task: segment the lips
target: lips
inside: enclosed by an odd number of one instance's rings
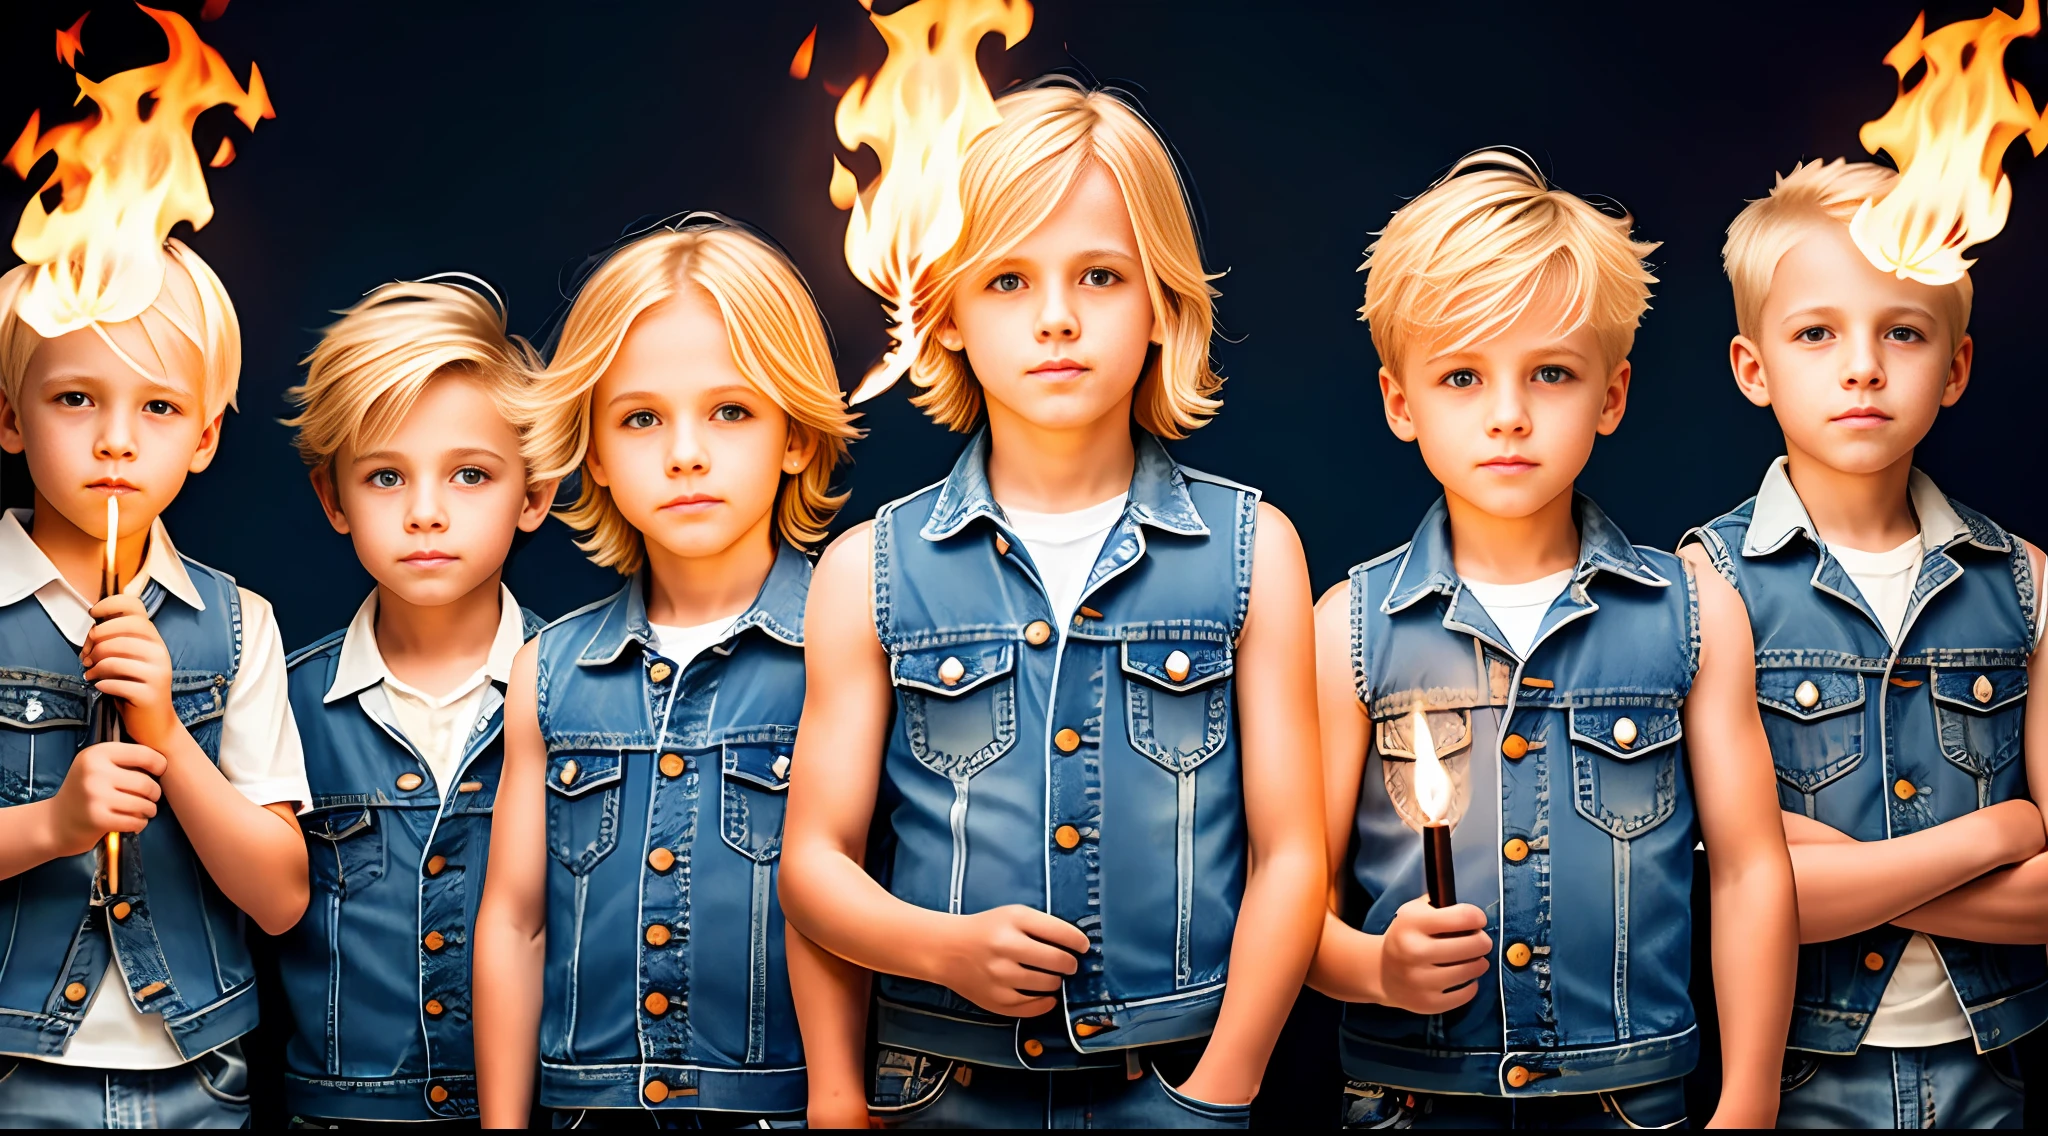
[[[1070,380],[1079,376],[1088,370],[1087,366],[1079,362],[1064,358],[1058,358],[1038,365],[1028,370],[1027,374],[1045,381],[1059,381]]]
[[[692,512],[701,511],[723,503],[723,499],[710,494],[687,494],[675,498],[661,505],[662,511],[677,512]]]
[[[455,555],[435,550],[428,550],[406,555],[400,562],[419,568],[433,568],[455,563],[459,558]]]
[[[1518,456],[1509,456],[1490,460],[1481,464],[1481,468],[1498,473],[1509,474],[1523,473],[1535,469],[1538,463]]]
[[[87,484],[87,489],[112,494],[123,494],[139,492],[139,488],[121,478],[103,478]]]
[[[1880,409],[1869,407],[1857,407],[1844,412],[1831,419],[1832,422],[1854,429],[1874,429],[1892,421],[1892,417]]]

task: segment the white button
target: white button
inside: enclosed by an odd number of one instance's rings
[[[1173,650],[1165,660],[1165,670],[1170,680],[1176,683],[1184,681],[1188,676],[1191,666],[1191,661],[1188,655],[1180,650]]]
[[[1795,691],[1794,700],[1800,707],[1810,709],[1817,705],[1820,695],[1817,686],[1810,680],[1800,681]]]
[[[1613,735],[1618,747],[1625,749],[1630,748],[1638,738],[1638,729],[1635,723],[1629,717],[1621,717],[1614,722]]]
[[[957,684],[965,676],[965,665],[956,657],[948,657],[940,664],[937,674],[942,684],[949,686]]]

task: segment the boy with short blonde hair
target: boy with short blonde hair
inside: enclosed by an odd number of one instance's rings
[[[1723,252],[1739,323],[1729,356],[1737,385],[1753,404],[1771,407],[1787,444],[1753,499],[1688,534],[1688,553],[1703,553],[1742,595],[1754,629],[1757,688],[1798,883],[1802,954],[1779,1122],[1786,1127],[2017,1127],[2024,1108],[2009,1044],[2048,1020],[2048,869],[2040,804],[2048,776],[2048,714],[2025,699],[2030,681],[2042,681],[2038,597],[2042,552],[1942,493],[1912,462],[1916,445],[1968,386],[1974,346],[1967,332],[1971,279],[1934,287],[1877,269],[1856,245],[1848,224],[1862,205],[1893,192],[1900,175],[1884,166],[1840,161],[1799,165],[1734,220]]]
[[[498,295],[474,276],[449,275],[385,285],[342,314],[306,359],[307,379],[288,393],[302,412],[289,422],[322,506],[336,531],[347,534],[377,585],[348,626],[297,652],[291,659],[291,695],[305,741],[312,800],[304,825],[317,903],[283,943],[281,966],[294,1026],[286,1052],[288,1105],[307,1124],[475,1119],[477,1112],[471,1035],[470,924],[482,891],[499,768],[503,691],[515,652],[541,621],[521,609],[500,578],[514,538],[543,522],[555,486],[531,477],[521,399],[537,364],[524,341],[508,335]]]
[[[1743,910],[1717,927],[1726,1085],[1716,1122],[1769,1126],[1793,961],[1792,893],[1782,834],[1769,816],[1770,768],[1753,704],[1747,624],[1733,590],[1673,555],[1636,546],[1573,484],[1597,439],[1620,424],[1631,374],[1627,355],[1652,282],[1629,222],[1549,185],[1523,154],[1498,150],[1472,153],[1396,215],[1371,250],[1365,312],[1383,363],[1379,377],[1389,427],[1415,443],[1445,492],[1406,546],[1357,567],[1317,607],[1318,688],[1332,861],[1349,868],[1366,910],[1329,914],[1309,983],[1348,1005],[1342,1036],[1349,1125],[1418,1127],[1667,1126],[1684,1120],[1683,1078],[1696,1061],[1700,1037],[1687,991],[1692,848],[1703,833],[1712,858],[1715,911]],[[1426,900],[1418,831],[1431,822],[1451,824],[1455,879],[1465,902],[1437,909]],[[1449,785],[1442,802],[1423,795],[1439,768]]]

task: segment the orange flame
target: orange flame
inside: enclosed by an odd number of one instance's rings
[[[1419,706],[1412,715],[1412,748],[1416,764],[1414,783],[1415,800],[1418,806],[1432,822],[1441,822],[1448,816],[1452,798],[1452,787],[1448,773],[1438,756],[1425,712]]]
[[[2009,145],[2024,134],[2037,156],[2048,143],[2048,127],[2023,85],[2006,77],[2002,59],[2014,39],[2034,36],[2041,27],[2037,0],[2027,0],[2018,19],[1996,9],[1982,19],[1952,23],[1924,36],[1925,13],[1884,59],[1902,78],[1898,98],[1883,118],[1864,124],[1859,139],[1868,152],[1887,151],[1901,170],[1901,177],[1880,202],[1865,201],[1851,221],[1850,232],[1860,250],[1878,269],[1934,286],[1958,281],[1974,262],[1962,254],[1968,248],[2000,233],[2008,215],[2012,188],[2000,166]],[[1904,88],[1904,76],[1924,59],[1926,74],[1911,90]]]
[[[24,179],[44,154],[56,154],[56,168],[24,208],[12,249],[36,270],[21,300],[20,314],[38,334],[49,339],[90,325],[118,323],[139,315],[158,297],[165,271],[161,249],[172,228],[182,220],[202,229],[214,213],[191,132],[198,115],[216,105],[229,104],[246,127],[275,116],[259,72],[252,63],[247,91],[236,82],[220,54],[204,43],[181,15],[142,8],[166,33],[169,49],[165,62],[120,72],[98,83],[78,74],[79,101],[92,100],[95,110],[84,119],[39,132],[39,114],[33,114],[3,161]],[[57,34],[59,54],[69,64],[77,53],[79,24]],[[45,208],[42,191],[61,186],[61,199],[54,212]],[[214,164],[232,160],[232,146],[224,144]]]
[[[857,403],[883,392],[910,369],[927,330],[916,322],[915,296],[928,268],[958,240],[963,223],[958,180],[966,149],[975,137],[1001,120],[976,61],[976,49],[984,36],[1000,32],[1008,49],[1028,35],[1034,14],[1029,0],[917,0],[893,13],[869,17],[887,43],[888,55],[874,77],[857,79],[838,104],[835,123],[840,142],[850,151],[869,145],[881,159],[881,176],[860,191],[853,175],[835,156],[831,186],[833,204],[851,211],[845,242],[846,260],[854,275],[884,300],[894,345],[868,373],[850,401]]]
[[[801,80],[808,78],[813,62],[817,32],[815,25],[800,45],[793,57],[789,69],[790,77]]]

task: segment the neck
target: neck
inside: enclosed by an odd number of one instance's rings
[[[452,602],[427,606],[412,604],[379,583],[375,635],[378,650],[391,674],[409,686],[439,696],[475,674],[488,660],[501,617],[500,572],[493,572],[488,579]]]
[[[1484,583],[1507,584],[1524,583],[1577,567],[1582,541],[1572,514],[1573,494],[1569,488],[1528,516],[1508,517],[1487,513],[1475,504],[1447,490],[1446,497],[1454,563],[1460,576]]]
[[[1910,503],[1911,450],[1883,469],[1868,473],[1853,473],[1830,467],[1787,441],[1787,474],[1822,541],[1866,552],[1886,552],[1918,536],[1920,528]]]
[[[62,576],[80,595],[94,600],[102,598],[102,583],[107,543],[75,525],[38,492],[34,493],[30,537]],[[119,579],[124,585],[138,574],[145,556],[154,519],[132,535],[119,538],[116,556]]]
[[[646,542],[649,576],[646,603],[649,622],[672,626],[695,626],[739,615],[754,602],[774,565],[778,550],[772,510],[727,548],[707,556],[683,557],[650,541]]]
[[[987,400],[990,441],[987,474],[992,494],[1004,507],[1039,513],[1066,513],[1095,505],[1128,491],[1135,468],[1135,450],[1131,436],[1130,399],[1128,395],[1098,419],[1077,427],[1046,427],[1035,424],[993,400]]]

